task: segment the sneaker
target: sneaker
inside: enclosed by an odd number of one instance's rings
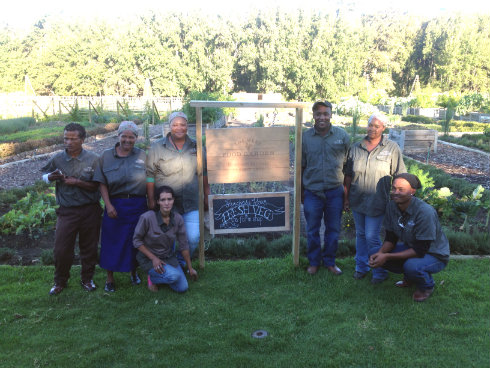
[[[359,280],[363,279],[366,275],[368,273],[364,273],[357,271],[355,271],[353,275],[353,278],[357,280]]]
[[[97,288],[93,280],[89,280],[91,281],[85,282],[81,281],[81,285],[84,290],[88,292],[94,291]]]
[[[139,285],[141,283],[141,279],[140,279],[138,274],[136,272],[135,275],[130,275],[130,277],[132,285]]]
[[[54,284],[50,290],[49,293],[49,295],[57,295],[61,293],[65,287],[60,285]]]
[[[112,282],[106,282],[105,285],[104,290],[107,292],[115,292],[115,284]]]

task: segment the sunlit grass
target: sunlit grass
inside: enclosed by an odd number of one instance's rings
[[[394,288],[393,283],[401,278],[392,274],[387,282],[376,286],[371,285],[368,278],[359,281],[353,280],[354,263],[352,257],[338,261],[345,274],[337,278],[323,269],[315,276],[306,274],[304,258],[300,268],[293,268],[291,258],[282,259],[208,262],[197,283],[191,282],[188,293],[177,294],[164,287],[156,294],[149,292],[144,285],[131,287],[128,274],[116,274],[117,291],[113,294],[103,292],[104,272],[98,269],[95,279],[100,288],[92,293],[83,292],[79,284],[79,267],[74,267],[68,288],[55,298],[48,295],[53,273],[53,267],[0,267],[2,282],[0,288],[0,366],[5,367],[42,366],[51,367],[134,367],[138,366],[253,367],[481,367],[489,366],[489,261],[480,259],[451,261],[447,269],[435,276],[437,286],[434,295],[424,303],[412,302],[412,290]],[[267,330],[270,335],[263,339],[253,339],[250,334],[259,329]]]

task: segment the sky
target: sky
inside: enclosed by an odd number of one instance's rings
[[[319,10],[326,13],[337,9],[340,4],[348,5],[353,12],[360,13],[375,13],[390,9],[422,16],[431,17],[442,15],[450,15],[457,11],[464,14],[471,13],[490,13],[490,1],[486,0],[343,0],[298,0],[294,1],[284,0],[237,0],[130,0],[18,0],[8,0],[2,4],[0,12],[0,26],[8,25],[14,28],[28,28],[44,16],[60,16],[67,19],[74,17],[91,18],[95,17],[108,19],[146,13],[151,9],[158,12],[171,11],[180,11],[185,12],[196,10],[234,16],[243,16],[245,12],[266,7],[286,9],[290,10],[299,8],[307,10]]]

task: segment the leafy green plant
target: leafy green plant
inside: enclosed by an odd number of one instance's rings
[[[3,215],[0,219],[0,231],[4,234],[19,234],[24,231],[28,231],[31,237],[35,230],[43,230],[54,225],[56,218],[55,210],[57,209],[54,193],[54,188],[52,187],[44,192],[28,192],[26,196],[13,205],[13,209]]]
[[[356,135],[357,135],[359,123],[362,115],[361,109],[359,105],[359,100],[352,113],[352,129],[351,140],[355,139]]]
[[[263,114],[260,114],[259,118],[254,124],[255,127],[264,127],[264,118]]]
[[[448,105],[448,107],[446,109],[445,117],[441,122],[443,130],[445,136],[447,136],[450,131],[450,124],[452,119],[453,119],[455,111],[455,109],[453,105]]]
[[[78,102],[76,99],[75,103],[71,109],[70,108],[69,114],[71,121],[75,122],[79,122],[84,119],[83,118],[79,106]]]

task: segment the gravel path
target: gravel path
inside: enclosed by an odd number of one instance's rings
[[[48,161],[51,157],[63,149],[63,145],[59,145],[50,147],[42,151],[52,151],[40,153],[39,151],[24,153],[11,158],[6,162],[0,165],[0,190],[9,189],[33,185],[36,181],[41,180],[42,174],[40,170]],[[87,138],[83,146],[87,150],[100,154],[105,150],[114,146],[118,140],[116,131],[102,136],[92,137]],[[162,125],[150,126],[150,136],[155,137],[162,134]],[[137,141],[142,141],[143,137],[139,137]]]

